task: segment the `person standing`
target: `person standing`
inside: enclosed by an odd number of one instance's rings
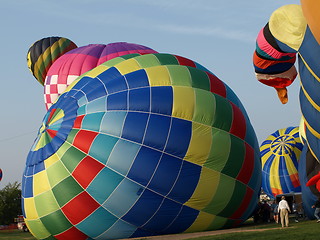
[[[275,200],[272,205],[273,211],[273,218],[274,220],[278,225],[279,221],[279,216],[278,209],[278,205]]]
[[[282,196],[278,206],[278,211],[280,214],[280,218],[282,227],[286,226],[287,228],[289,224],[289,214],[291,211],[289,207],[288,203],[285,199],[285,196]]]
[[[316,217],[318,223],[319,221],[320,223],[320,216],[319,218],[320,208],[320,197],[318,197],[318,199],[312,207],[313,208],[315,208],[314,216]]]
[[[292,205],[292,210],[295,216],[295,222],[299,222],[298,219],[299,219],[298,206],[298,204],[294,201],[296,200],[293,200]]]

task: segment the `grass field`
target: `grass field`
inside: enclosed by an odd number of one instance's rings
[[[194,240],[258,240],[256,239],[263,240],[299,240],[315,240],[320,239],[320,223],[316,223],[316,220],[308,221],[310,220],[296,223],[294,221],[290,221],[290,224],[288,228],[281,228],[280,224],[272,223],[268,224],[252,225],[250,224],[246,227],[241,227],[240,232],[232,233],[228,233],[210,236],[209,235],[215,232],[208,232],[208,236],[194,237],[188,237],[183,239]]]
[[[315,240],[320,239],[320,223],[316,223],[315,221],[303,221],[305,222],[293,223],[287,228],[279,228],[279,225],[273,223],[271,224],[258,226],[254,228],[251,227],[246,229],[258,230],[256,231],[250,232],[243,231],[235,233],[228,233],[219,235],[198,237],[194,238],[185,238],[191,240],[247,240],[270,240],[270,239],[274,240],[278,240],[282,239],[287,240]],[[269,228],[269,230],[259,231],[259,230],[265,228],[263,229]],[[272,229],[276,227],[278,229]]]
[[[0,239],[3,240],[34,240],[35,238],[28,232],[24,232],[17,230],[1,230],[0,233]]]
[[[199,233],[197,235],[187,234],[182,234],[172,235],[168,236],[168,239],[177,239],[200,240],[267,240],[278,240],[282,239],[287,240],[315,240],[320,239],[320,224],[314,220],[312,221],[303,221],[299,223],[291,222],[289,228],[280,228],[279,224],[272,223],[266,224],[261,224],[255,225],[251,223],[246,224],[240,228],[230,229],[232,231],[239,230],[239,232],[233,233],[225,233],[217,235],[212,235],[217,231],[214,231]],[[0,240],[34,240],[35,238],[29,233],[22,232],[17,230],[2,230],[0,233]],[[157,239],[157,237],[150,237],[148,238],[143,238],[150,240]],[[163,235],[161,239],[167,239]]]

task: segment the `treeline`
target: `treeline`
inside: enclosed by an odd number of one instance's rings
[[[14,222],[14,218],[18,217],[17,216],[22,214],[21,201],[21,184],[17,182],[15,182],[12,184],[10,183],[0,190],[0,225],[6,225],[10,224]]]

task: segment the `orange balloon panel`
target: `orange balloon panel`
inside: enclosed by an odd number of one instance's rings
[[[310,0],[301,0],[301,4],[303,12],[303,13],[312,32],[314,36],[320,45],[320,13],[319,15],[320,9],[320,4],[318,1]]]

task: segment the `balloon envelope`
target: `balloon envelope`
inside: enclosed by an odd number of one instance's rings
[[[290,127],[278,130],[269,136],[260,146],[260,150],[262,165],[262,187],[267,195],[273,198],[277,195],[294,192],[301,192],[301,190],[298,173],[298,162],[303,147],[299,135],[299,127]]]
[[[77,77],[103,63],[104,62],[120,56],[136,53],[141,54],[157,53],[157,52],[145,46],[124,42],[115,42],[117,43],[103,44],[92,44],[74,49],[68,52],[55,61],[49,69],[45,78],[44,91],[44,98],[47,110],[55,102],[58,97]]]
[[[63,239],[105,239],[139,237],[172,233],[201,231],[235,226],[246,220],[256,207],[261,187],[261,166],[256,135],[239,100],[229,87],[199,64],[184,58],[168,54],[151,54],[139,56],[133,54],[111,60],[101,65],[74,81],[52,106],[45,116],[37,138],[28,156],[23,179],[23,207],[25,220],[32,234],[40,239],[52,238]]]
[[[299,171],[299,177],[301,185],[302,193],[302,197],[305,215],[310,219],[315,219],[314,212],[314,208],[311,208],[311,207],[319,197],[319,192],[317,189],[316,185],[307,186],[308,181],[318,174],[320,170],[320,165],[317,160],[311,153],[307,145],[304,145],[303,151],[302,151],[300,159],[298,171]]]
[[[312,32],[314,36],[318,43],[320,43],[320,15],[319,17],[320,6],[318,2],[317,1],[309,0],[301,0],[301,5],[303,12],[303,13]]]
[[[39,82],[40,84],[44,85],[45,78],[48,70],[55,60],[56,60],[61,56],[67,52],[77,47],[75,43],[66,38],[60,37],[48,37],[37,41],[30,47],[27,54],[27,58],[28,68]]]
[[[3,176],[2,169],[0,169],[0,181],[1,181]]]

